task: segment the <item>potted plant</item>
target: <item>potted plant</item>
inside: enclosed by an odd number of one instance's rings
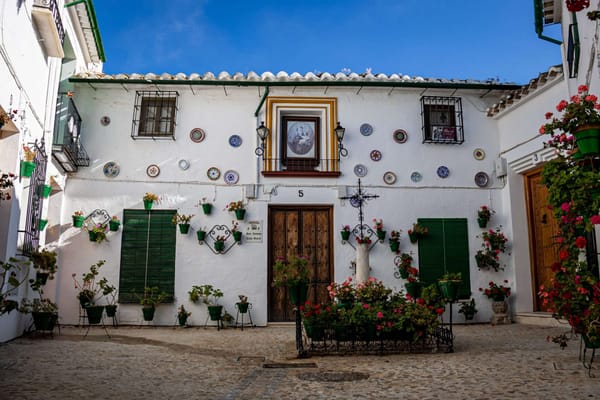
[[[418,223],[413,223],[413,228],[408,230],[408,231],[409,238],[412,244],[417,243],[419,239],[427,235],[428,233],[428,228]]]
[[[487,224],[489,221],[491,217],[491,215],[495,213],[495,211],[485,205],[482,205],[478,210],[478,224],[480,228],[486,228]]]
[[[201,199],[200,204],[205,215],[210,215],[212,210],[212,205],[205,197]]]
[[[222,327],[225,328],[231,325],[234,321],[234,317],[226,311],[224,311],[222,316],[220,320],[222,324]]]
[[[507,306],[505,300],[511,294],[511,290],[509,286],[505,286],[502,284],[497,284],[493,281],[489,281],[488,288],[479,288],[483,295],[487,297],[493,301],[492,305],[492,309],[494,313],[506,313]],[[508,281],[504,279],[503,283],[508,283]]]
[[[438,281],[438,285],[442,294],[444,298],[451,302],[455,301],[458,296],[458,290],[462,280],[462,276],[460,272],[452,273],[454,272],[445,272],[442,276]]]
[[[152,321],[154,317],[156,306],[164,302],[168,298],[168,294],[164,291],[160,291],[159,287],[156,286],[152,287],[145,287],[144,290],[143,295],[139,296],[134,293],[142,306],[143,317],[145,321]]]
[[[16,293],[19,287],[27,280],[28,276],[30,261],[21,261],[11,257],[8,262],[0,261],[0,316],[10,312],[18,308],[18,301],[8,299],[8,297]]]
[[[179,227],[180,233],[183,234],[188,234],[190,226],[190,221],[192,217],[193,219],[193,214],[190,215],[175,213],[172,218],[172,224],[180,226]]]
[[[550,111],[545,114],[546,119],[551,121],[542,125],[539,130],[540,134],[549,134],[551,137],[547,143],[551,146],[557,148],[560,153],[564,156],[571,156],[576,145],[578,151],[582,156],[595,155],[600,153],[600,114],[598,111],[600,107],[597,96],[588,93],[588,88],[585,84],[578,87],[578,95],[571,96],[570,101],[563,100],[556,106],[557,112],[563,112],[562,116],[558,118],[554,116]]]
[[[20,164],[20,175],[23,177],[31,177],[36,166],[35,159],[36,154],[34,150],[27,146],[23,144],[23,158]]]
[[[225,241],[226,237],[223,235],[217,235],[213,244],[215,251],[219,252],[219,253],[223,251],[225,247]]]
[[[102,295],[107,299],[107,303],[105,307],[107,317],[115,317],[118,305],[117,304],[117,298],[118,290],[114,285],[110,285],[105,277],[104,277],[98,282],[102,290]]]
[[[33,319],[36,330],[43,331],[52,331],[56,325],[58,318],[58,306],[49,299],[40,297],[32,300],[25,298],[22,299],[19,309],[20,312],[32,314]]]
[[[109,227],[110,231],[118,231],[119,227],[121,223],[119,219],[118,220],[118,216],[114,215],[114,217],[113,215],[110,221],[109,219]]]
[[[476,308],[476,306],[474,298],[471,298],[471,300],[467,302],[462,302],[460,305],[459,311],[458,312],[463,314],[466,320],[473,320],[475,315],[478,311]]]
[[[48,198],[52,190],[52,189],[51,185],[45,184],[41,184],[43,185],[38,186],[38,193],[41,197],[46,198]]]
[[[477,237],[482,239],[482,249],[477,251],[475,257],[477,265],[479,269],[493,269],[496,271],[500,270],[504,268],[499,261],[499,255],[505,252],[507,248],[506,243],[507,245],[508,240],[501,230],[501,226],[494,230],[490,229],[477,236]]]
[[[247,313],[249,306],[248,297],[244,295],[240,294],[239,296],[238,294],[239,302],[236,303],[236,306],[239,312],[243,314]]]
[[[39,231],[43,231],[47,225],[48,224],[48,220],[46,219],[42,219],[40,218],[38,222],[38,227]]]
[[[159,197],[156,195],[152,193],[148,192],[147,191],[143,197],[144,210],[151,210],[153,206],[154,203],[159,203]]]
[[[206,228],[204,227],[198,230],[197,231],[197,237],[199,242],[204,242],[204,241],[206,237]]]
[[[186,326],[187,321],[188,317],[193,313],[187,311],[184,306],[183,304],[178,307],[177,314],[178,325],[183,327]]]
[[[355,289],[352,283],[352,277],[349,277],[340,284],[333,282],[327,286],[327,289],[329,297],[332,301],[336,301],[337,305],[345,309],[350,308],[355,301]]]
[[[418,269],[412,268],[411,272],[408,277],[406,283],[405,281],[405,286],[407,293],[412,299],[418,299],[421,295],[422,284],[419,280],[419,274]]]
[[[349,239],[351,231],[349,225],[342,225],[342,228],[340,232],[341,236],[343,241],[347,241]]]
[[[210,318],[213,321],[219,321],[221,318],[223,306],[218,304],[218,300],[224,295],[222,291],[209,284],[203,285],[194,285],[188,293],[190,301],[196,303],[201,300],[205,304],[207,305]]]
[[[11,200],[11,192],[14,185],[14,181],[15,175],[12,173],[8,173],[2,172],[0,175],[0,205],[3,200]]]
[[[52,280],[57,270],[57,252],[49,250],[45,248],[41,248],[33,251],[29,257],[31,261],[36,272],[36,277],[35,281],[41,285],[45,285],[48,279]]]
[[[398,268],[398,273],[399,277],[403,279],[407,279],[410,274],[414,274],[412,267],[413,258],[411,254],[407,253],[402,253],[400,256],[395,258],[396,267]]]
[[[81,307],[85,309],[88,320],[90,324],[97,324],[101,322],[104,305],[96,305],[96,301],[100,299],[103,296],[98,294],[104,289],[101,288],[107,284],[105,277],[99,282],[96,281],[101,267],[105,264],[105,260],[100,260],[96,263],[91,265],[88,272],[83,273],[81,281],[78,280],[75,273],[71,274],[75,289],[79,291],[77,297],[80,303]]]
[[[373,218],[373,223],[374,223],[373,227],[379,240],[382,241],[384,240],[386,235],[386,231],[383,230],[383,224],[382,219]]]
[[[307,301],[299,307],[300,312],[302,316],[302,320],[306,334],[310,339],[316,341],[325,339],[325,332],[330,320],[334,318],[335,311],[328,305],[321,306],[320,304],[317,304]]]
[[[273,278],[272,285],[275,287],[287,287],[290,295],[291,300],[294,305],[298,306],[306,301],[308,289],[308,285],[310,281],[310,272],[307,267],[308,263],[308,258],[303,256],[292,256],[288,258],[278,257],[275,262],[273,268]]]
[[[239,201],[234,201],[229,203],[225,208],[226,211],[230,212],[234,212],[237,220],[243,220],[245,217],[246,210],[242,200]]]
[[[401,231],[399,230],[392,230],[390,235],[389,242],[390,248],[393,253],[399,253],[400,235]]]
[[[72,214],[73,226],[79,228],[81,228],[83,225],[85,218],[83,212],[84,211],[78,210]]]
[[[85,228],[88,232],[89,240],[93,242],[100,243],[104,241],[109,241],[107,237],[107,233],[108,227],[106,224],[101,224],[99,223],[94,225],[90,228],[86,226]]]
[[[236,243],[241,244],[242,232],[238,230],[238,222],[234,221],[232,221],[232,225],[231,229],[232,235]]]

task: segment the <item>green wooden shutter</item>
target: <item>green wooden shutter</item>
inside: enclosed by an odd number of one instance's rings
[[[429,234],[425,237],[419,240],[419,261],[420,279],[427,284],[435,283],[445,272],[460,272],[462,275],[462,282],[459,294],[459,298],[469,298],[471,294],[470,285],[470,277],[467,220],[463,218],[455,219],[419,219],[418,223],[429,228]]]
[[[176,226],[171,223],[171,219],[176,211],[172,210],[153,210],[149,212],[145,210],[124,210],[122,238],[120,275],[119,288],[119,302],[137,302],[138,300],[132,293],[133,289],[138,294],[143,293],[144,287],[158,286],[161,291],[166,291],[172,298],[174,294]]]

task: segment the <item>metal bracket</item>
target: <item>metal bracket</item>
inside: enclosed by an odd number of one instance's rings
[[[233,237],[233,232],[225,225],[214,225],[206,234],[205,240],[199,241],[199,245],[208,244],[207,242],[211,242],[212,245],[207,247],[215,254],[220,255],[225,254],[231,250],[234,245],[240,245],[242,241],[236,241]],[[220,241],[217,239],[221,239],[226,244],[222,250],[216,250],[214,247],[215,242]]]

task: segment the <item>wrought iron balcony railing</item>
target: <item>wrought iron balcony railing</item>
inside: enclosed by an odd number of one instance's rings
[[[76,172],[78,167],[89,166],[90,161],[86,151],[81,143],[80,136],[81,134],[82,120],[73,100],[65,94],[61,94],[57,102],[57,115],[56,117],[52,153],[54,160],[62,167],[65,172]]]

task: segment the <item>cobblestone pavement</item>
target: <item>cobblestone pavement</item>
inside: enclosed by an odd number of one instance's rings
[[[126,327],[108,328],[111,340],[101,327],[94,327],[86,338],[82,328],[62,326],[60,335],[49,337],[20,338],[0,346],[0,399],[353,399],[570,399],[600,399],[600,358],[592,371],[595,377],[590,378],[578,359],[579,340],[571,341],[565,350],[545,340],[547,336],[562,333],[567,329],[512,324],[508,325],[455,325],[455,353],[407,354],[380,356],[316,356],[301,360],[295,359],[294,326],[217,330],[213,328]],[[263,363],[271,363],[287,368],[264,368]],[[288,364],[300,364],[293,368]]]

